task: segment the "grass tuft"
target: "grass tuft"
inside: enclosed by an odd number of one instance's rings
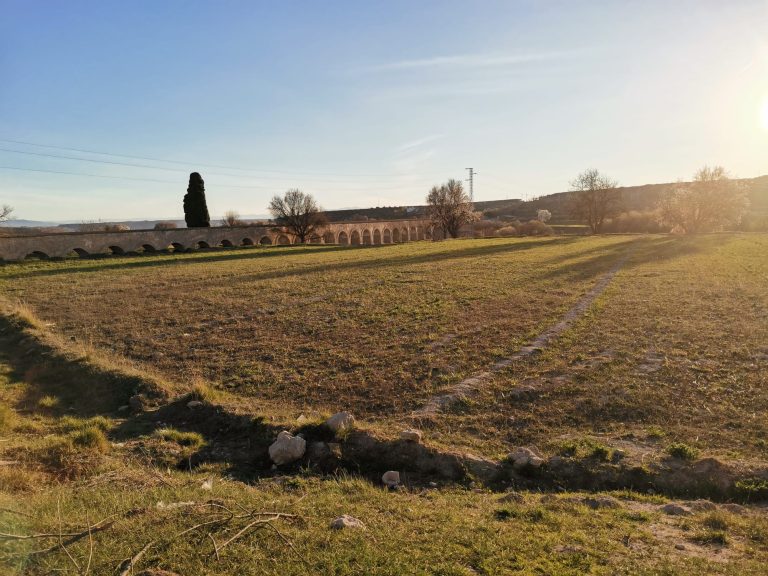
[[[200,448],[206,444],[203,436],[196,432],[185,432],[170,428],[164,428],[156,431],[154,435],[164,440],[173,442],[181,446],[197,449]]]
[[[670,444],[667,448],[667,453],[672,457],[690,461],[694,460],[698,457],[699,451],[695,448],[680,442]]]

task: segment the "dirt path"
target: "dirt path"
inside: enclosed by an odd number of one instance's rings
[[[589,292],[582,297],[562,318],[559,322],[551,326],[541,333],[528,345],[522,348],[512,355],[496,362],[486,370],[465,379],[440,394],[434,396],[421,408],[413,412],[413,416],[420,417],[433,415],[448,408],[461,399],[472,395],[487,384],[495,374],[510,367],[519,361],[526,359],[543,350],[554,340],[584,314],[594,302],[604,291],[629,258],[631,254],[631,249],[623,255],[609,271],[605,273]]]

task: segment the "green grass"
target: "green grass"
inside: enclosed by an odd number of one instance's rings
[[[390,492],[357,476],[324,476],[311,469],[235,471],[234,459],[252,443],[271,442],[272,427],[311,428],[333,412],[351,410],[361,426],[394,438],[403,428],[420,427],[428,446],[501,458],[518,446],[534,446],[545,458],[558,453],[610,472],[620,449],[638,470],[669,455],[689,460],[699,456],[690,445],[670,441],[689,438],[701,455],[764,464],[768,401],[764,393],[768,334],[768,235],[723,234],[689,238],[643,236],[474,240],[365,248],[307,247],[16,264],[0,267],[0,295],[11,302],[24,301],[24,321],[2,317],[0,340],[0,460],[16,463],[0,467],[0,532],[18,534],[78,532],[109,516],[116,524],[62,547],[54,540],[12,540],[0,545],[0,569],[9,574],[83,573],[115,575],[121,562],[153,542],[136,570],[154,566],[186,574],[629,574],[761,574],[768,563],[768,519],[750,507],[744,517],[719,510],[676,519],[659,513],[664,496],[623,490],[611,493],[621,507],[589,509],[580,494],[523,492],[521,502],[510,502],[475,485],[431,488],[425,478],[412,489]],[[606,291],[573,325],[540,353],[496,374],[476,395],[431,419],[414,419],[410,414],[435,394],[511,355],[557,321],[621,259],[627,260]],[[124,405],[139,391],[158,405],[174,393],[187,395],[171,409],[134,416]],[[251,510],[296,514],[248,531],[215,555],[212,538],[220,546],[251,521]],[[737,482],[738,495],[747,503],[767,498],[766,482],[757,476]],[[342,513],[359,517],[367,530],[332,532],[327,524]],[[222,444],[220,437],[238,416],[258,419]],[[199,453],[217,456],[197,468]],[[726,549],[728,562],[716,562],[719,548]],[[186,407],[192,398],[205,406]],[[52,545],[46,554],[28,554]]]

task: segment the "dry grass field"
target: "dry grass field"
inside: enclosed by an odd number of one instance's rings
[[[384,438],[396,437],[404,427],[420,427],[428,447],[501,459],[516,446],[532,446],[546,457],[583,455],[604,468],[618,452],[644,470],[651,460],[716,458],[750,470],[764,468],[768,454],[768,235],[720,234],[687,238],[652,236],[469,240],[356,248],[324,246],[235,249],[135,257],[12,264],[0,268],[0,293],[7,309],[0,325],[0,434],[0,488],[0,562],[15,573],[115,574],[120,563],[151,543],[140,564],[191,574],[231,574],[239,571],[268,574],[751,574],[768,573],[768,521],[763,507],[692,506],[690,516],[668,516],[658,510],[670,495],[625,490],[608,494],[611,504],[593,508],[574,484],[557,493],[520,492],[506,499],[478,482],[453,484],[421,478],[394,494],[346,471],[327,477],[303,465],[283,472],[260,466],[233,468],[234,448],[264,441],[283,427],[311,426],[340,409],[354,413],[361,427]],[[172,405],[135,417],[118,408],[141,386],[158,387],[169,398],[187,392],[220,410],[193,426]],[[419,411],[435,397],[452,393],[458,385],[511,357],[509,365],[482,376],[470,392],[433,414]],[[328,521],[345,512],[365,521],[367,531],[329,532]],[[216,560],[218,548],[251,521],[273,518],[224,547]],[[536,349],[525,348],[565,318],[569,322]],[[767,481],[750,484],[746,502],[768,495]],[[295,515],[254,517],[253,510]],[[27,540],[7,535],[53,534]],[[229,428],[240,431],[216,445]]]

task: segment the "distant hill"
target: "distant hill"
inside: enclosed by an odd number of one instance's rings
[[[523,221],[535,218],[539,209],[548,209],[552,214],[552,224],[574,223],[570,213],[569,200],[572,192],[559,192],[525,201],[518,199],[512,199],[474,202],[476,210],[482,212],[485,218],[517,219]],[[327,215],[331,221],[362,220],[382,220],[419,217],[425,214],[426,205],[401,207],[383,207],[328,211]],[[619,187],[622,192],[624,211],[649,211],[654,209],[662,193],[678,184],[676,182],[635,186]],[[768,175],[754,178],[740,179],[747,187],[751,203],[751,212],[768,215]]]

